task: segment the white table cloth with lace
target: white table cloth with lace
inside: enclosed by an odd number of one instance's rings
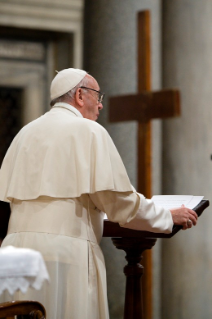
[[[12,246],[8,246],[0,249],[0,296],[5,289],[13,296],[14,292],[19,290],[23,293],[26,293],[28,288],[32,287],[37,290],[40,290],[42,285],[45,280],[49,281],[49,277],[44,260],[40,252],[31,249],[21,248],[16,248]]]

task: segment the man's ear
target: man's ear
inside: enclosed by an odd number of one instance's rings
[[[84,104],[82,93],[82,89],[80,88],[79,87],[76,91],[75,97],[76,99],[77,104],[82,107]]]

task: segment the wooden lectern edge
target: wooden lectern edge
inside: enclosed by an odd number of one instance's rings
[[[171,238],[178,232],[182,229],[182,226],[175,225],[174,224],[172,233],[167,234],[163,233],[156,233],[145,231],[133,230],[122,227],[117,223],[114,223],[108,220],[104,220],[104,226],[103,237],[127,237],[148,238]],[[203,212],[209,205],[209,200],[203,200],[193,209],[197,214],[199,217]]]

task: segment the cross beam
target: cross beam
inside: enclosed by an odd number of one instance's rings
[[[164,90],[156,92],[144,92],[132,95],[114,97],[110,99],[110,109],[109,120],[110,122],[131,121],[137,121],[143,123],[150,121],[150,119],[175,117],[180,115],[179,92],[180,91],[171,89],[169,90]],[[125,107],[129,105],[131,107]]]

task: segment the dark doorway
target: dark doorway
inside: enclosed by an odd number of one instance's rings
[[[15,136],[21,128],[22,126],[21,120],[22,116],[21,117],[22,108],[21,110],[22,101],[23,89],[19,88],[5,87],[0,87],[0,163],[1,165],[6,152]]]

